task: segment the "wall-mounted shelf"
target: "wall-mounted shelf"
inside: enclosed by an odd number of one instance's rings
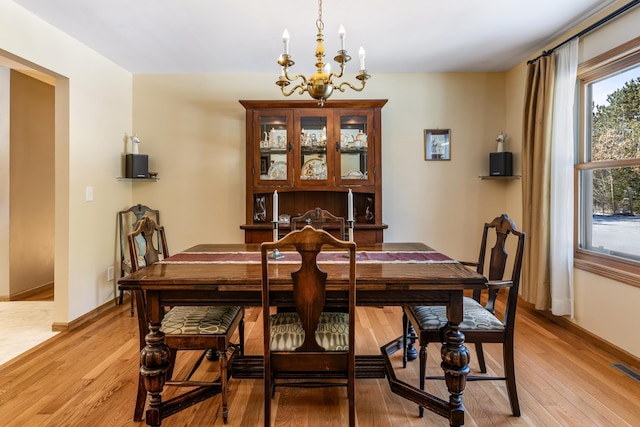
[[[158,178],[135,178],[121,177],[117,177],[116,180],[119,181],[139,181],[156,182],[160,179]]]
[[[498,176],[493,176],[489,175],[491,176],[479,176],[480,179],[485,180],[507,180],[520,179],[521,175]]]

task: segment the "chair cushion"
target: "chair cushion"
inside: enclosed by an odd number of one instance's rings
[[[503,330],[505,325],[480,304],[472,298],[464,297],[464,314],[463,321],[459,326],[461,330]],[[447,321],[445,306],[416,306],[408,308],[414,313],[420,324],[420,328],[425,330],[430,329],[438,329],[444,326]]]
[[[183,334],[199,335],[200,334],[225,334],[236,317],[241,310],[241,306],[175,306],[163,318],[160,330],[166,334],[178,335]]]
[[[292,351],[303,343],[305,335],[301,322],[297,313],[290,313],[286,312],[274,314],[270,318],[271,337],[270,346],[272,351]],[[328,351],[344,351],[348,350],[349,333],[348,313],[340,313],[326,312],[321,315],[318,326],[315,333],[316,342]]]

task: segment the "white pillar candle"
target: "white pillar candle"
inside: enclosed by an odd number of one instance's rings
[[[273,219],[274,223],[273,232],[273,240],[274,242],[278,240],[279,239],[278,232],[279,229],[278,224],[278,195],[277,190],[275,190],[273,196]]]
[[[278,194],[277,190],[275,190],[273,196],[273,221],[278,221]]]
[[[354,232],[353,203],[353,194],[351,189],[349,189],[348,196],[348,238],[350,242],[354,241]]]

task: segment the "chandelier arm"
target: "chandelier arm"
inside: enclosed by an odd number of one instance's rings
[[[307,85],[308,82],[306,77],[305,76],[301,74],[297,74],[292,76],[289,76],[288,73],[287,68],[285,68],[285,77],[288,81],[293,83],[296,80],[300,78],[301,80],[302,78],[302,83],[300,84]]]
[[[362,85],[358,88],[348,82],[343,82],[339,85],[334,88],[342,92],[345,92],[345,88],[343,88],[343,86],[347,86],[353,90],[359,92],[361,92],[364,88],[366,83],[363,79],[362,81]]]
[[[301,89],[300,90],[299,94],[303,94],[307,89],[306,87],[306,83],[300,83],[295,86],[289,91],[285,91],[285,87],[281,85],[281,90],[283,95],[285,96],[289,96],[293,94],[297,89]]]
[[[335,71],[331,73],[331,76],[337,78],[342,78],[345,68],[345,63],[340,63],[340,70],[339,72],[335,72]]]

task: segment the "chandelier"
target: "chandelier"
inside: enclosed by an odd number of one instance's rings
[[[365,53],[363,47],[359,48],[360,70],[356,78],[362,83],[358,88],[348,82],[344,82],[334,85],[333,78],[342,78],[346,64],[351,58],[345,50],[345,28],[340,24],[339,31],[341,47],[334,59],[340,66],[340,72],[331,72],[331,67],[329,63],[325,64],[323,60],[325,53],[323,45],[323,35],[324,23],[322,19],[322,0],[319,0],[318,20],[316,20],[317,36],[316,62],[317,72],[308,78],[301,74],[289,75],[289,67],[293,66],[294,62],[289,54],[289,32],[285,29],[283,34],[284,52],[279,58],[278,63],[282,68],[282,72],[276,84],[280,86],[283,96],[291,96],[297,89],[301,95],[306,91],[313,98],[318,100],[318,104],[321,108],[324,103],[332,94],[334,89],[344,92],[347,87],[359,92],[363,90],[367,79],[370,78],[365,69]],[[289,91],[284,89],[298,78],[302,80]]]

